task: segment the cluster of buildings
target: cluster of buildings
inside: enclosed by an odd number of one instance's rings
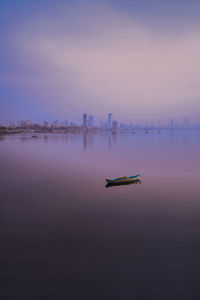
[[[147,123],[142,125],[140,124],[121,123],[119,124],[117,120],[112,120],[112,113],[108,113],[106,120],[102,121],[102,119],[98,127],[95,123],[93,115],[88,115],[87,113],[83,113],[82,118],[82,123],[78,125],[78,124],[73,122],[69,122],[66,120],[62,122],[57,121],[50,122],[45,120],[42,124],[32,123],[28,120],[20,120],[17,124],[10,122],[9,126],[4,127],[0,125],[1,130],[5,131],[6,130],[12,132],[18,132],[31,130],[35,131],[39,131],[54,132],[59,131],[76,133],[87,132],[109,131],[113,131],[115,132],[119,130],[122,131],[128,131],[140,129],[149,130],[156,130],[165,129],[171,130],[178,129],[176,130],[187,129],[200,129],[200,121],[194,124],[189,118],[185,118],[180,122],[176,122],[172,119],[167,123],[165,125],[161,125],[160,121],[155,122],[157,123],[149,124]]]
[[[83,128],[87,129],[89,126],[90,128],[94,127],[94,117],[91,115],[87,116],[87,115],[85,112],[83,115]]]
[[[109,113],[106,121],[100,121],[100,125],[99,128],[103,129],[114,130],[118,130],[119,128],[118,121],[114,120],[113,122],[112,119],[112,113]],[[95,127],[94,124],[94,117],[91,115],[87,116],[87,115],[85,112],[83,115],[83,122],[82,127],[86,129]]]
[[[52,121],[54,122],[44,121],[45,122],[39,124],[35,123],[32,123],[28,120],[21,120],[16,124],[12,122],[11,121],[8,127],[8,128],[17,129],[15,128],[32,129],[59,129],[74,128],[78,128],[78,127],[85,130],[90,130],[95,128],[98,129],[106,129],[110,130],[112,129],[116,130],[119,129],[118,121],[114,120],[113,122],[112,117],[112,113],[109,113],[106,121],[100,121],[100,126],[96,126],[94,121],[94,117],[93,115],[89,115],[85,112],[82,116],[82,124],[78,124],[74,122],[68,122],[68,120],[62,121],[64,122],[59,122],[58,120]]]

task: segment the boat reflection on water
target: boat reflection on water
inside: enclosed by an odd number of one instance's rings
[[[107,188],[110,187],[117,186],[126,185],[130,185],[140,183],[142,183],[142,181],[138,179],[137,180],[129,182],[122,182],[116,183],[118,182],[112,183],[107,183],[105,187]]]

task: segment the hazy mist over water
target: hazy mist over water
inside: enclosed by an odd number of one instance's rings
[[[165,123],[172,119],[180,120],[186,117],[199,121],[200,96],[199,76],[200,72],[199,62],[200,42],[199,1],[193,0],[189,1],[127,0],[107,0],[57,1],[46,0],[38,1],[22,1],[12,0],[0,2],[0,23],[1,27],[0,38],[2,46],[0,56],[1,69],[0,67],[1,111],[0,122],[16,121],[22,119],[29,119],[36,122],[41,122],[45,120],[73,120],[80,123],[82,113],[87,112],[94,115],[97,120],[104,119],[108,112],[113,112],[115,118],[121,122],[150,122],[158,120]]]
[[[0,295],[6,299],[39,299],[43,297],[51,299],[198,299],[200,295],[199,285],[200,217],[200,191],[199,187],[200,177],[199,171],[200,131],[162,131],[160,135],[155,131],[148,134],[139,131],[135,134],[90,134],[86,135],[54,134],[40,134],[34,139],[29,134],[0,137],[1,194],[0,207],[1,214],[0,235],[1,239],[0,254]],[[136,174],[141,173],[141,183],[124,186],[105,187],[105,178]]]

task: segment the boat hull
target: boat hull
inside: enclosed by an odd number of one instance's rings
[[[127,182],[121,182],[115,183],[117,182],[113,183],[108,183],[106,184],[106,188],[115,186],[130,185],[134,184],[141,183],[141,180],[138,179],[133,181]]]
[[[124,177],[113,179],[106,179],[107,183],[116,184],[125,183],[129,183],[139,180],[140,175],[135,175],[137,176]]]

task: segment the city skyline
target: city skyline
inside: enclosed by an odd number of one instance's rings
[[[33,122],[28,119],[22,120],[15,122],[11,121],[7,124],[0,124],[1,126],[5,126],[9,128],[17,128],[15,127],[30,128],[36,126],[47,128],[54,128],[54,129],[58,128],[77,127],[81,127],[85,129],[94,128],[99,128],[111,130],[126,129],[140,129],[144,128],[155,129],[161,128],[166,129],[200,129],[200,119],[196,122],[190,118],[186,117],[181,120],[170,119],[165,123],[160,122],[160,120],[149,122],[135,123],[137,122],[119,122],[112,113],[107,113],[107,119],[105,115],[104,120],[97,121],[94,115],[83,113],[82,116],[82,122],[77,122],[73,120],[68,120],[66,119],[62,121],[58,120],[51,121],[47,120],[40,122]]]

